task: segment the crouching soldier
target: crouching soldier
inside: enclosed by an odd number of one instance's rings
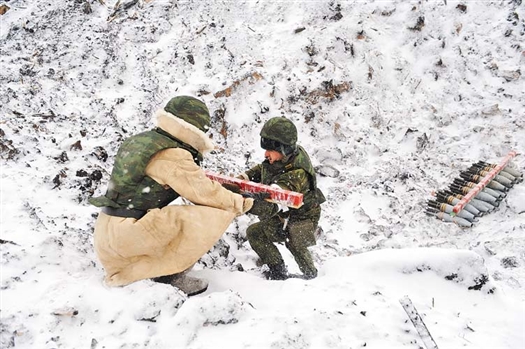
[[[94,244],[96,252],[106,272],[105,282],[110,286],[121,286],[143,279],[152,278],[156,281],[173,285],[190,296],[207,290],[207,281],[186,275],[188,269],[215,244],[235,217],[248,211],[253,203],[253,199],[246,199],[225,189],[218,183],[208,179],[200,166],[204,153],[215,148],[205,133],[211,124],[209,112],[204,102],[192,97],[180,96],[171,99],[165,107],[157,112],[157,128],[130,137],[123,142],[118,151],[107,190],[105,195],[90,199],[89,203],[102,208],[95,225]],[[196,205],[167,205],[180,196]]]
[[[297,140],[297,130],[295,126],[289,119],[282,117],[275,117],[265,123],[260,133],[260,145],[265,151],[265,161],[239,176],[244,179],[268,185],[276,185],[283,189],[303,193],[303,205],[297,209],[281,210],[278,205],[266,201],[256,200],[249,213],[259,216],[260,221],[248,227],[246,234],[250,245],[269,269],[265,274],[268,279],[283,280],[289,277],[284,261],[278,249],[273,243],[283,241],[294,257],[305,279],[311,279],[317,277],[317,271],[308,247],[316,244],[315,235],[321,212],[320,204],[325,201],[323,194],[317,187],[316,180],[316,175],[308,155],[302,147],[296,144]]]

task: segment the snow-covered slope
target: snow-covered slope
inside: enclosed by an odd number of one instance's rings
[[[44,1],[0,0],[0,14],[1,286],[1,347],[33,348],[194,347],[354,348],[415,347],[423,345],[399,303],[399,297],[409,294],[440,348],[514,348],[525,345],[525,184],[515,186],[497,211],[482,218],[469,230],[424,215],[424,208],[432,190],[444,188],[464,169],[479,159],[497,163],[512,149],[519,152],[512,165],[524,172],[525,85],[522,73],[525,62],[525,11],[521,1],[488,2],[322,1],[235,1],[96,0]],[[102,285],[103,271],[93,251],[91,234],[97,210],[87,204],[87,198],[105,190],[114,155],[123,138],[152,126],[151,115],[177,93],[202,97],[213,112],[213,139],[221,148],[205,160],[205,168],[237,173],[262,160],[257,136],[265,119],[284,114],[298,125],[300,143],[308,150],[319,173],[319,184],[327,197],[321,222],[323,233],[313,250],[322,275],[313,281],[267,282],[260,277],[254,254],[243,235],[254,216],[239,217],[221,241],[196,267],[195,274],[210,278],[210,291],[188,300],[171,288],[145,280],[124,288],[110,289]],[[289,254],[282,249],[292,271],[296,268]],[[480,290],[469,289],[480,280],[484,280]]]

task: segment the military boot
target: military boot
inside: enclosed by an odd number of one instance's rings
[[[268,270],[264,271],[263,274],[267,280],[285,280],[289,278],[288,272],[286,267],[283,262],[282,264],[272,265],[268,265]]]
[[[169,284],[177,288],[183,292],[189,297],[202,293],[206,291],[208,287],[208,281],[194,277],[188,276],[186,272],[176,274],[170,275],[154,278],[153,280],[160,283]]]
[[[308,270],[303,273],[302,278],[306,280],[310,280],[316,278],[317,276],[317,269],[314,268],[313,270]]]

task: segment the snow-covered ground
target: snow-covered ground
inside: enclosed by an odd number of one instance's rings
[[[446,188],[460,172],[479,160],[498,163],[512,150],[519,152],[511,165],[524,173],[525,121],[525,9],[521,1],[193,1],[137,0],[82,0],[56,1],[0,0],[0,72],[1,238],[0,348],[417,348],[425,346],[399,301],[409,296],[439,348],[525,348],[525,183],[516,185],[497,209],[466,230],[423,213],[433,190]],[[235,174],[262,160],[258,132],[267,118],[284,114],[299,126],[299,142],[309,152],[319,174],[319,185],[329,200],[323,205],[321,238],[312,250],[321,275],[313,280],[264,281],[253,253],[243,236],[254,216],[239,216],[213,250],[205,255],[192,273],[210,280],[209,291],[189,299],[171,287],[146,280],[121,288],[108,288],[102,283],[103,271],[92,249],[92,231],[97,211],[86,199],[105,190],[116,150],[125,137],[153,126],[151,114],[178,93],[202,97],[213,113],[213,140],[220,148],[204,160],[205,168]],[[291,271],[298,271],[290,254],[280,245]]]

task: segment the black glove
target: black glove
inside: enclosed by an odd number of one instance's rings
[[[253,201],[262,201],[270,197],[271,196],[270,193],[264,192],[255,193],[251,192],[242,192],[241,195],[246,198],[251,198],[255,200]]]
[[[254,199],[253,206],[248,213],[258,216],[260,220],[268,219],[279,211],[278,205],[265,200],[266,198],[270,197],[269,193],[260,192],[262,193],[245,193],[243,194],[248,195],[253,198],[255,195],[258,199]]]
[[[240,194],[241,190],[240,186],[236,185],[238,184],[226,183],[222,183],[222,186],[226,189],[234,193]]]

